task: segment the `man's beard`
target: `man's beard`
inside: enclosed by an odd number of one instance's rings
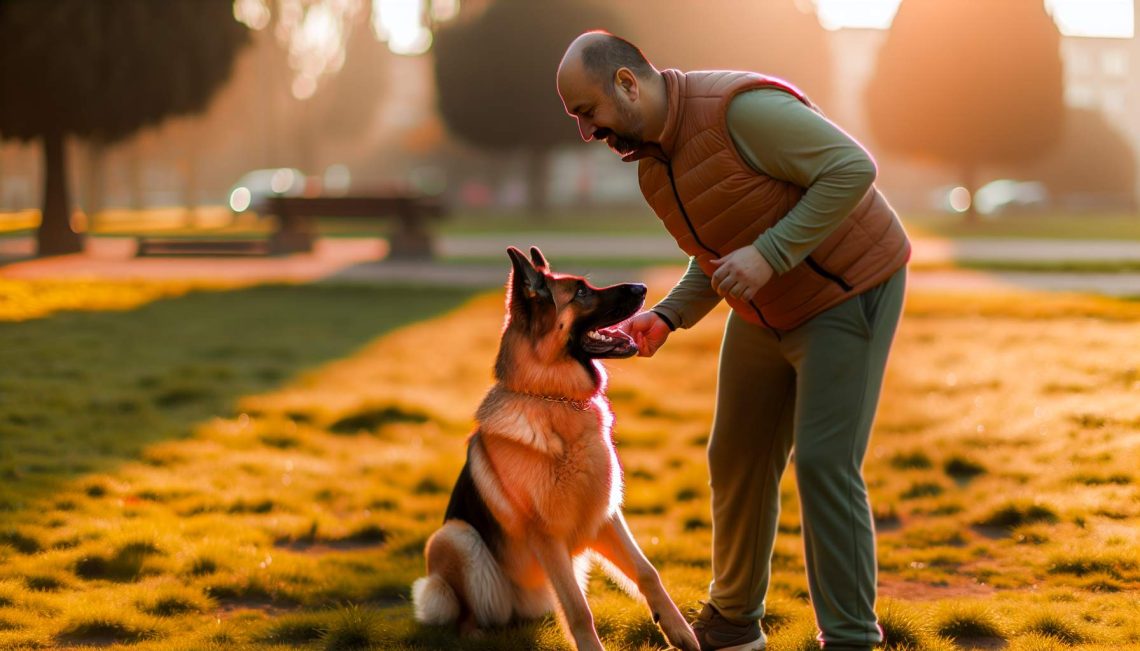
[[[617,131],[609,129],[601,129],[597,134],[615,152],[623,156],[633,152],[640,148],[645,143],[641,138],[627,131]],[[633,110],[618,101],[618,111],[624,123],[634,130],[640,131],[642,126],[640,118]],[[607,140],[610,135],[614,136],[612,144]]]
[[[633,152],[640,148],[644,143],[637,137],[630,135],[609,131],[608,134],[613,136],[612,144],[607,138],[606,143],[610,149],[623,156]]]

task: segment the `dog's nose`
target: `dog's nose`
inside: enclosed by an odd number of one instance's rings
[[[637,283],[635,284],[629,284],[629,289],[632,294],[636,296],[645,296],[647,292],[647,287],[643,284]]]

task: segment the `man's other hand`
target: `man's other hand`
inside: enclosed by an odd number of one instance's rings
[[[665,321],[657,314],[651,311],[643,311],[638,314],[628,321],[623,327],[626,333],[630,335],[638,348],[638,355],[644,357],[651,357],[665,342],[671,332]]]
[[[710,279],[712,288],[721,296],[734,298],[747,302],[773,277],[774,271],[762,254],[752,245],[747,245],[711,262],[717,267]]]

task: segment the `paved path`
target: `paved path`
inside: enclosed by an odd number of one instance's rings
[[[381,260],[387,247],[380,239],[320,239],[313,254],[272,257],[134,257],[134,240],[123,238],[98,238],[90,240],[86,254],[8,262],[3,261],[30,256],[33,249],[31,238],[0,238],[0,278],[169,279],[227,280],[253,282],[348,282],[434,284],[495,287],[506,282],[506,246],[539,245],[559,269],[588,274],[598,284],[653,277],[653,282],[669,282],[680,270],[648,270],[643,263],[675,259],[679,268],[684,260],[668,237],[608,235],[604,237],[545,233],[515,233],[442,237],[439,248],[444,257],[477,259],[471,263],[414,263]],[[1018,287],[1042,290],[1089,292],[1120,296],[1140,296],[1140,273],[1061,273],[989,272],[928,268],[957,261],[1140,261],[1140,242],[1023,240],[916,240],[913,259],[917,266],[911,275],[910,287],[943,291],[995,291]],[[629,267],[614,268],[611,260],[629,259]],[[576,258],[574,264],[558,266],[559,257]],[[607,265],[589,265],[588,258],[606,259]]]

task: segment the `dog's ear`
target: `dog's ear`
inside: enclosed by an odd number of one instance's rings
[[[512,294],[529,299],[533,299],[539,297],[552,298],[550,290],[547,286],[545,276],[539,271],[535,267],[520,250],[514,247],[508,247],[507,251],[513,266],[511,283]]]
[[[531,259],[535,267],[539,269],[548,270],[549,266],[541,251],[537,247],[533,246],[530,249]]]

